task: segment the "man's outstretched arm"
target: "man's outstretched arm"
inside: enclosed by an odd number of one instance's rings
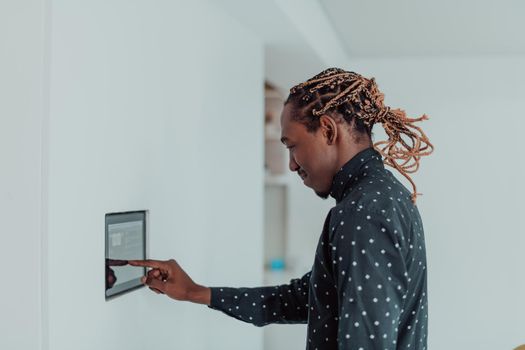
[[[230,316],[257,326],[262,326],[273,323],[306,323],[308,312],[308,285],[310,277],[310,271],[301,278],[291,280],[289,284],[274,286],[247,288],[215,287],[211,289],[211,308],[221,311]]]
[[[162,261],[154,260],[129,260],[130,265],[147,267],[151,268],[142,282],[155,292],[164,294],[176,300],[192,302],[207,305],[213,309],[221,311],[230,316],[257,326],[262,326],[272,323],[306,323],[308,311],[308,284],[310,276],[310,271],[301,278],[291,280],[289,284],[267,287],[245,288],[217,287],[205,287],[194,282],[179,265],[175,260]]]

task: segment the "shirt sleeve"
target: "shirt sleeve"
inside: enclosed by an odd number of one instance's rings
[[[310,271],[301,278],[292,279],[289,284],[274,286],[250,288],[212,287],[210,308],[221,311],[226,314],[239,320],[253,324],[260,327],[272,323],[306,323],[308,311],[308,286],[311,273]]]
[[[339,308],[339,320],[338,337],[339,349],[351,350],[366,349],[395,349],[398,336],[398,326],[407,292],[408,283],[405,259],[402,252],[402,232],[398,232],[393,220],[387,214],[351,209],[351,213],[345,213],[346,222],[341,216],[332,225],[333,229],[331,259],[338,292]]]

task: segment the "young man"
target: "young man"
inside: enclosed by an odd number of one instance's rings
[[[433,147],[421,129],[413,124],[427,118],[408,119],[403,111],[391,109],[383,104],[383,96],[373,79],[367,79],[356,73],[331,68],[292,88],[281,115],[282,141],[290,151],[290,171],[296,172],[307,186],[322,198],[333,197],[337,202],[327,216],[310,272],[286,285],[254,288],[208,288],[194,283],[175,261],[131,261],[131,265],[152,267],[144,283],[154,290],[176,299],[205,304],[240,320],[261,326],[271,323],[308,323],[307,349],[427,349],[427,293],[426,258],[423,225],[415,203],[417,194],[415,185],[408,174],[418,170],[420,157],[432,153]],[[376,122],[382,124],[390,139],[372,145],[371,130]],[[383,165],[391,165],[410,181],[414,190],[411,194]]]

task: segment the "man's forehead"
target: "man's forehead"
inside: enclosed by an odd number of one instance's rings
[[[281,141],[282,143],[286,143],[290,141],[290,139],[294,138],[294,136],[296,132],[294,122],[291,122],[289,118],[283,116],[281,123]]]
[[[304,125],[300,123],[293,118],[293,114],[296,111],[288,105],[285,106],[281,114],[281,142],[286,143],[294,140],[301,135],[302,131],[303,131]]]
[[[289,141],[289,136],[288,138],[289,130],[289,110],[287,105],[285,105],[281,114],[280,122],[281,124],[281,142],[285,144],[285,143]]]

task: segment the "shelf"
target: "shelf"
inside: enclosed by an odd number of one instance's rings
[[[279,270],[275,270],[265,269],[264,272],[264,282],[269,285],[276,285],[285,284],[289,283],[291,279],[299,277],[295,273],[294,275],[294,271],[290,269]]]
[[[284,95],[280,93],[281,92],[273,89],[265,89],[264,93],[265,95],[265,99],[273,99],[278,100],[284,103],[284,99],[285,99]]]
[[[265,137],[265,141],[277,141],[281,142],[281,134],[280,130],[272,128],[267,128],[266,130]],[[283,149],[286,146],[282,145]]]
[[[265,178],[265,183],[266,185],[279,186],[286,186],[289,184],[290,178],[287,174],[284,174],[280,175],[266,175]]]

